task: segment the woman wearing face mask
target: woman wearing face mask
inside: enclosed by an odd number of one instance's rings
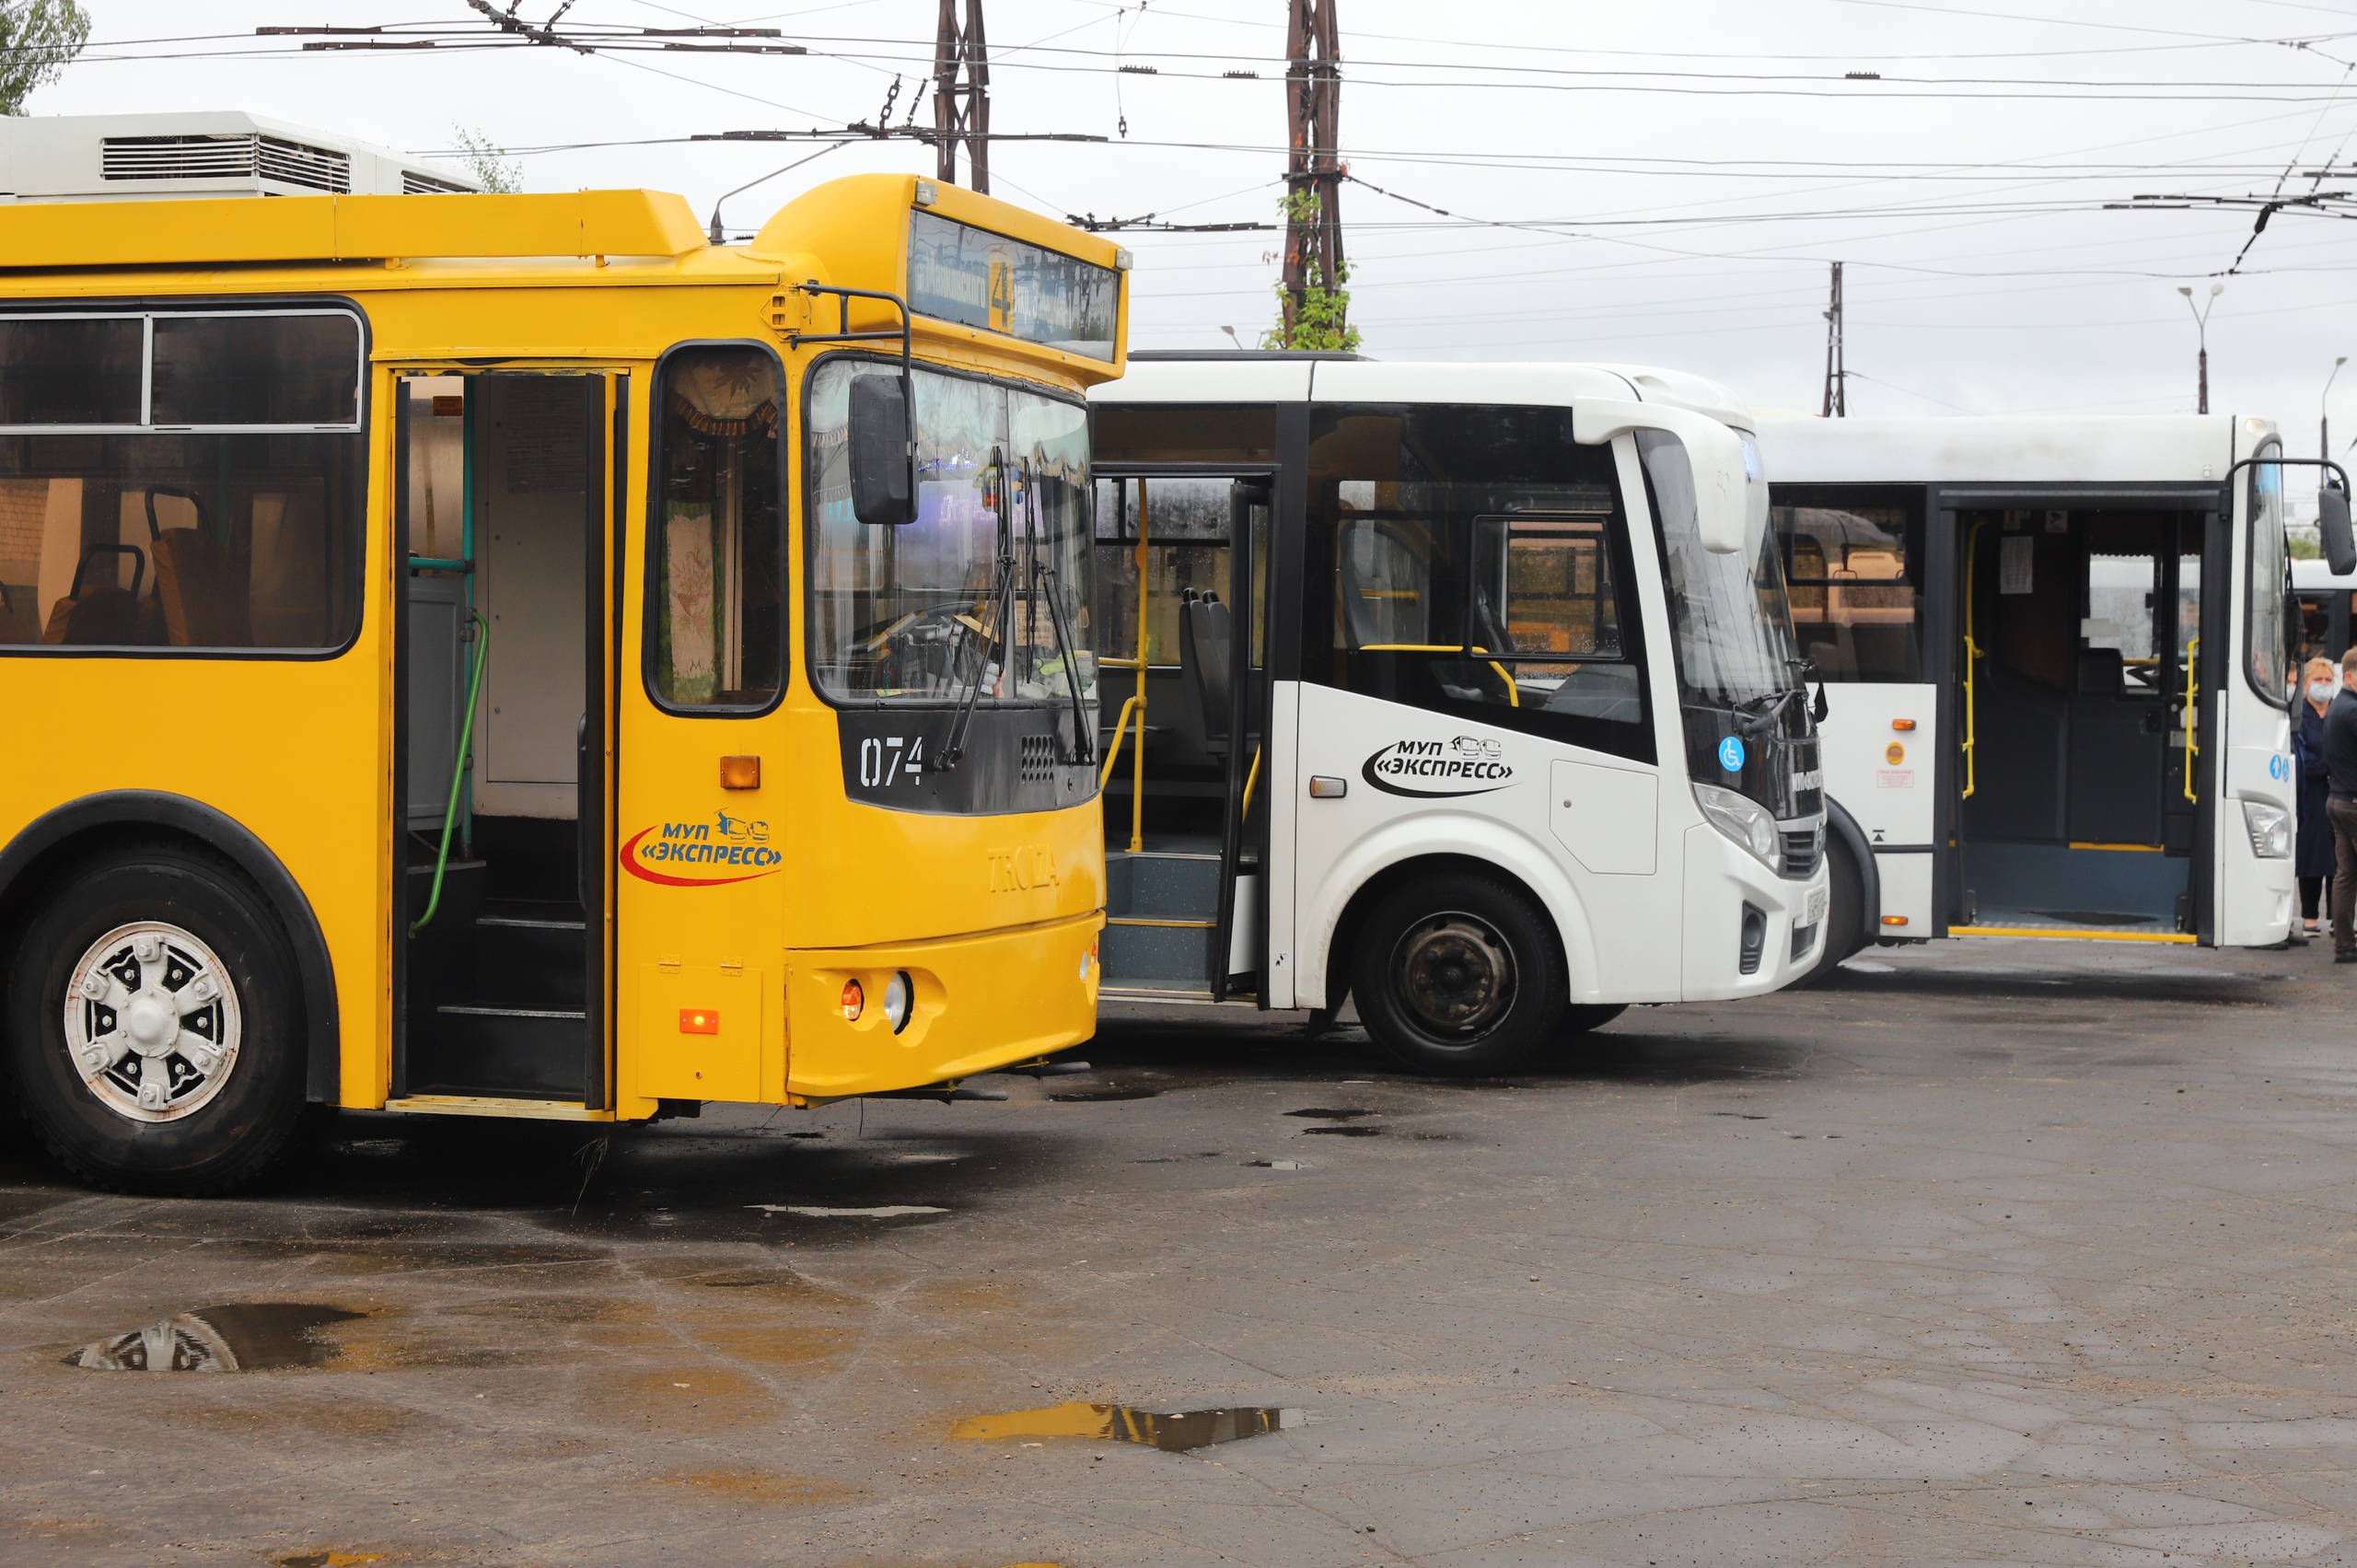
[[[2293,707],[2298,831],[2295,858],[2305,930],[2311,936],[2317,935],[2319,907],[2328,907],[2328,888],[2334,873],[2334,843],[2327,815],[2328,784],[2324,749],[2324,715],[2340,689],[2339,667],[2328,658],[2311,658],[2305,668],[2305,685]]]

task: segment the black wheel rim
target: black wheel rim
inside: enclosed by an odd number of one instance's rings
[[[1450,912],[1428,916],[1409,927],[1394,948],[1391,965],[1393,989],[1408,1019],[1424,1032],[1455,1044],[1468,1043],[1491,1032],[1512,1010],[1517,976],[1511,947],[1489,923],[1464,912]]]

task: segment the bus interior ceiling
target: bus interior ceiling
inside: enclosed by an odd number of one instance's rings
[[[1961,804],[1962,886],[1971,891],[1966,920],[1981,927],[2089,928],[2119,933],[2177,933],[2186,914],[2195,827],[2182,707],[2189,652],[2199,633],[2203,513],[2077,507],[1967,511],[1957,518],[1969,576],[1970,637],[1978,648],[1973,787]]]
[[[1109,923],[1102,948],[1108,985],[1207,993],[1213,959],[1229,785],[1226,640],[1233,593],[1230,537],[1239,509],[1252,520],[1256,648],[1264,634],[1267,507],[1249,479],[1190,475],[1098,480],[1094,625],[1108,660],[1135,660],[1139,635],[1138,544],[1141,503],[1146,522],[1144,718],[1133,716],[1104,790]],[[1115,665],[1105,669],[1099,757],[1110,755],[1123,702],[1139,692],[1139,672]],[[1255,725],[1244,738],[1248,762],[1261,739]],[[1248,845],[1240,874],[1253,876],[1258,864]],[[1140,745],[1143,749],[1144,797],[1138,795]]]
[[[602,494],[590,435],[602,401],[597,377],[485,375],[412,377],[406,381],[408,595],[404,668],[407,689],[406,847],[411,921],[435,911],[407,948],[403,1051],[395,1075],[400,1091],[580,1100],[591,1086],[590,936],[600,928],[585,912],[579,761],[586,716],[589,530]],[[462,735],[478,646],[484,661],[470,735]],[[453,799],[452,778],[465,747],[472,757]],[[434,891],[447,811],[448,861]],[[420,567],[417,561],[470,562],[474,569]],[[478,618],[488,642],[480,645],[469,629]]]

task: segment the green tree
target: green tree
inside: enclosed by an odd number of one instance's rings
[[[88,16],[75,0],[0,0],[0,115],[22,115],[24,100],[36,88],[55,79],[86,45],[91,25]]]
[[[501,160],[505,149],[494,145],[480,131],[453,125],[456,143],[463,150],[457,161],[472,174],[483,192],[493,193],[517,193],[523,190],[520,164]]]
[[[1277,323],[1260,339],[1260,348],[1356,352],[1362,342],[1362,333],[1347,320],[1350,296],[1346,286],[1353,271],[1347,261],[1338,267],[1335,278],[1325,278],[1320,259],[1313,253],[1306,258],[1301,301],[1289,328],[1285,318],[1293,298],[1281,280],[1276,288],[1279,309]],[[1314,189],[1289,192],[1279,203],[1290,226],[1314,226],[1318,220],[1322,203]]]

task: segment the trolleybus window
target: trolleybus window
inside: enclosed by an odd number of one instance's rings
[[[2263,460],[2280,455],[2280,447],[2270,443],[2249,471],[2249,563],[2244,667],[2251,687],[2270,704],[2283,708],[2289,702],[2282,677],[2290,657],[2285,609],[2291,591],[2282,466]]]
[[[1334,407],[1318,411],[1311,448],[1310,574],[1305,645],[1328,643],[1331,660],[1306,659],[1306,677],[1395,702],[1446,710],[1650,761],[1639,636],[1619,597],[1629,569],[1609,449],[1575,444],[1564,409],[1432,405],[1376,410]]]
[[[1862,500],[1814,505],[1804,500],[1773,507],[1771,517],[1782,546],[1798,652],[1813,659],[1824,678],[1832,681],[1912,682],[1922,679],[1917,507]]]
[[[341,648],[355,634],[360,616],[366,447],[361,425],[359,321],[346,310],[16,318],[0,322],[0,645],[39,647],[305,651]]]
[[[1093,562],[1086,409],[1080,404],[974,377],[919,370],[914,377],[920,500],[916,520],[899,528],[864,525],[852,513],[849,463],[849,388],[854,376],[897,374],[897,366],[842,356],[819,367],[808,393],[810,585],[814,671],[820,691],[834,701],[940,703],[964,700],[978,683],[980,703],[1069,702],[1063,659],[1071,656],[1084,693],[1096,683],[1089,611]],[[1015,606],[1005,668],[996,652],[1008,592]]]
[[[776,701],[784,678],[784,518],[780,427],[783,379],[775,355],[762,348],[702,347],[676,352],[665,360],[658,388],[660,510],[651,545],[651,681],[658,700],[673,707],[759,710]]]

